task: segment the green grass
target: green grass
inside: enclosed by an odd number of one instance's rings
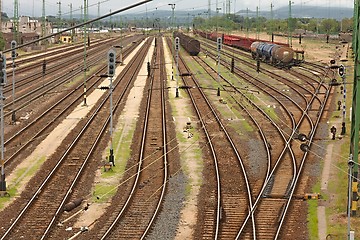
[[[2,209],[7,202],[13,200],[14,197],[18,196],[18,188],[22,185],[24,184],[23,180],[29,178],[30,178],[35,175],[35,174],[40,168],[44,162],[45,162],[46,158],[44,155],[43,157],[35,159],[32,160],[33,164],[30,166],[26,168],[25,167],[16,169],[14,173],[15,175],[13,179],[17,181],[13,182],[8,182],[7,191],[10,196],[11,197],[0,198],[0,209]]]
[[[127,165],[127,161],[130,157],[131,153],[131,149],[129,148],[129,144],[131,144],[133,136],[135,129],[135,124],[132,123],[131,125],[127,126],[123,123],[119,123],[117,129],[114,133],[113,144],[114,150],[114,154],[115,166],[109,171],[105,172],[103,168],[101,170],[101,175],[99,180],[97,184],[95,184],[93,192],[93,200],[99,202],[105,202],[111,198],[114,195],[118,188],[117,184],[118,184],[123,175]],[[105,156],[109,156],[110,146],[105,150]],[[107,183],[109,178],[113,179],[112,183]],[[123,129],[126,127],[127,133],[123,133]],[[119,148],[116,147],[119,146]],[[96,198],[99,197],[99,199]]]
[[[95,202],[104,203],[114,196],[118,188],[111,185],[104,183],[100,183],[102,184],[96,184],[93,194],[93,201]]]
[[[68,87],[70,87],[79,82],[84,81],[84,75],[82,74],[78,74],[77,76],[63,86]],[[102,62],[94,66],[90,67],[86,74],[87,78],[97,71],[101,66],[103,64],[105,64],[105,61]]]
[[[317,240],[319,239],[318,234],[318,222],[317,213],[318,201],[316,200],[308,200],[308,214],[307,216],[308,226],[310,237],[311,240]],[[317,183],[313,188],[313,192],[315,193],[320,192],[320,183]]]

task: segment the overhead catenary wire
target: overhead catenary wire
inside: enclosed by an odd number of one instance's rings
[[[100,17],[87,21],[83,23],[78,24],[74,26],[46,36],[20,45],[17,45],[15,49],[21,48],[41,41],[69,31],[74,29],[79,28],[86,25],[97,21],[111,16],[116,14],[133,8],[144,4],[153,1],[151,0],[145,0],[140,2],[126,7],[112,12],[104,15]],[[5,53],[12,51],[11,50],[13,49],[8,49],[4,51],[2,52]]]

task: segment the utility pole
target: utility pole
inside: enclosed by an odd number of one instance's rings
[[[58,17],[58,27],[56,28],[58,28],[57,32],[59,32],[59,28],[61,28],[60,24],[61,26],[61,1],[57,2],[58,6],[59,4]]]
[[[100,2],[98,2],[98,19],[100,16]],[[98,29],[100,33],[100,21],[98,21]]]
[[[216,33],[218,36],[218,16],[219,10],[220,10],[222,9],[218,7],[218,0],[216,0]]]
[[[353,216],[356,216],[357,206],[358,188],[358,184],[357,180],[358,176],[358,166],[359,144],[360,116],[360,58],[360,40],[358,35],[360,30],[359,21],[360,4],[360,0],[356,0],[354,7],[354,19],[353,40],[354,46],[353,44],[354,58],[354,72],[353,95],[352,105],[351,124],[351,129],[350,152],[350,156],[352,156],[354,162],[353,173],[353,187],[352,202],[351,207]]]
[[[2,33],[2,13],[1,15],[2,11],[2,0],[0,0],[0,33]]]
[[[288,25],[288,43],[291,48],[292,46],[292,35],[291,24],[292,20],[291,5],[292,4],[291,0],[289,2],[289,10]]]
[[[14,0],[14,8],[13,25],[13,39],[17,41],[18,43],[19,41],[19,19],[18,4],[18,0]]]
[[[230,0],[227,0],[227,1],[226,5],[227,3],[226,11],[226,15],[229,15],[230,14],[230,10],[231,6]]]
[[[85,23],[83,30],[84,28],[84,35],[83,33],[84,41],[84,57],[83,55],[84,63],[84,101],[83,105],[86,106],[87,106],[87,96],[86,81],[87,73],[86,75],[87,67],[86,61],[87,47],[86,45],[87,41],[87,28]],[[87,22],[87,2],[88,1],[84,0],[84,23]]]
[[[256,39],[259,39],[259,6],[257,6],[256,9],[256,17],[257,15],[256,20]]]
[[[270,29],[271,27],[271,41],[274,42],[274,32],[273,34],[274,30],[274,24],[273,9],[274,5],[271,3],[271,24]]]
[[[46,19],[45,10],[45,0],[43,0],[42,7],[42,34],[41,32],[42,36],[43,38],[46,34],[46,21],[45,17]]]
[[[73,26],[73,22],[72,7],[72,3],[69,4],[70,10],[70,26]],[[74,36],[74,32],[75,31],[71,30],[71,42],[73,42]]]
[[[249,35],[249,19],[248,15],[249,11],[249,8],[247,8],[246,11],[246,36],[248,39]]]
[[[174,35],[174,15],[175,3],[171,4],[167,4],[171,6],[172,12],[172,35]],[[172,80],[174,80],[174,63],[173,58],[171,58],[172,60]],[[175,48],[175,43],[173,39],[173,49]],[[173,38],[173,36],[171,37]]]
[[[123,28],[122,16],[120,16],[120,57],[119,61],[120,59],[120,64],[121,66],[124,65],[123,56],[123,51],[122,36],[123,38],[122,34]]]
[[[211,0],[208,0],[208,17],[210,20],[211,16]]]

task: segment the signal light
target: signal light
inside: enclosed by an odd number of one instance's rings
[[[175,40],[175,50],[178,51],[179,49],[179,44],[180,40],[179,37],[176,37]]]
[[[345,66],[344,65],[340,65],[338,71],[339,76],[342,77],[345,75]]]
[[[231,60],[231,73],[234,73],[235,61],[233,57]]]
[[[116,56],[116,53],[114,49],[110,49],[108,52],[108,76],[113,77],[115,74]]]
[[[43,74],[47,73],[46,72],[46,60],[43,60],[42,71]]]
[[[6,59],[5,54],[4,56],[1,52],[0,54],[0,85],[4,86],[6,83]]]
[[[11,58],[14,60],[16,58],[17,54],[16,53],[16,48],[15,50],[17,43],[14,39],[12,42],[11,40],[11,47],[12,49],[11,54]]]
[[[222,39],[223,38],[219,37],[217,39],[217,49],[219,52],[222,48]]]

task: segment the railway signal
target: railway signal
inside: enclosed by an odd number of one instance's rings
[[[222,48],[222,39],[223,38],[219,37],[217,39],[217,48],[219,52]]]
[[[17,56],[16,51],[16,49],[15,49],[17,45],[17,43],[14,39],[12,42],[11,40],[11,49],[12,49],[11,53],[11,57],[14,61],[15,60]]]
[[[108,76],[110,80],[110,86],[109,84],[110,94],[110,140],[110,148],[109,163],[115,166],[113,148],[113,98],[112,94],[113,90],[113,85],[112,80],[113,82],[113,77],[115,74],[116,54],[115,50],[114,49],[110,49],[108,52]]]
[[[176,37],[175,40],[175,50],[178,51],[179,49],[179,45],[180,41],[179,37]]]
[[[113,77],[115,74],[116,57],[116,53],[114,49],[110,49],[108,52],[108,75],[109,77]]]
[[[178,57],[179,51],[179,47],[180,41],[179,37],[176,37],[175,39],[175,43],[176,59],[176,71],[177,75],[176,84],[176,88],[175,97],[178,98],[179,96],[179,87],[178,83],[179,75],[179,70],[178,61],[179,55]]]
[[[217,66],[218,64],[217,73],[218,77],[217,79],[219,86],[220,84],[220,54],[222,47],[222,39],[223,38],[219,37],[217,39],[217,47],[218,53]],[[220,96],[220,86],[218,87],[217,96]]]
[[[234,73],[235,62],[233,57],[231,60],[231,73]]]
[[[1,69],[0,74],[0,85],[3,86],[6,84],[6,59],[5,54],[4,56],[1,52],[0,55],[0,71]]]
[[[6,59],[5,54],[4,56],[2,52],[0,52],[0,117],[1,123],[0,127],[1,133],[1,167],[0,188],[0,195],[5,197],[6,193],[6,186],[4,165],[5,161],[4,156],[4,109],[4,102],[3,87],[5,86],[6,82]]]
[[[338,69],[338,73],[340,77],[344,77],[345,75],[345,66],[344,65],[340,65]]]
[[[43,75],[45,75],[46,71],[46,60],[43,60],[42,71]]]
[[[15,104],[15,69],[16,65],[15,64],[15,60],[17,56],[16,49],[17,43],[14,39],[12,42],[11,40],[11,51],[12,65],[13,69],[12,74],[12,101],[13,99],[12,104],[13,107],[12,112],[12,122],[14,125],[16,121]]]

